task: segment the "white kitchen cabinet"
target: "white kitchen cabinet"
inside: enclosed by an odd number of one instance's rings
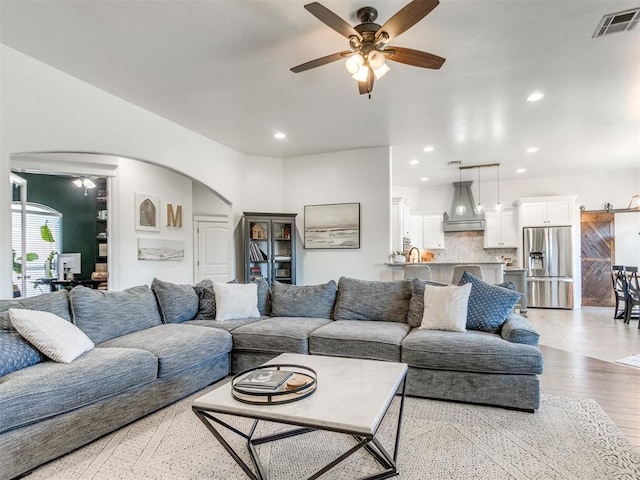
[[[559,198],[537,201],[521,201],[519,211],[521,224],[523,227],[540,226],[564,226],[573,225],[575,205],[574,201],[568,198]]]
[[[403,251],[404,247],[403,238],[410,238],[410,230],[411,226],[410,211],[409,207],[402,198],[392,198],[391,222],[392,234],[392,251]]]
[[[517,229],[517,211],[513,208],[505,208],[499,212],[491,211],[485,213],[485,221],[484,248],[517,248],[518,244]]]
[[[445,249],[443,225],[443,214],[424,214],[422,217],[422,248],[429,249]]]
[[[410,216],[410,233],[411,245],[418,247],[423,247],[423,214],[416,214],[412,213]]]

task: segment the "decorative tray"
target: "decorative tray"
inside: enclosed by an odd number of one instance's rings
[[[232,394],[233,398],[243,403],[272,405],[289,403],[307,398],[314,393],[317,387],[317,373],[309,367],[292,364],[273,364],[271,365],[264,365],[241,372],[234,376],[232,380]]]

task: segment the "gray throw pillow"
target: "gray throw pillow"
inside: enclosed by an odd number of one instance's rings
[[[442,283],[414,278],[412,281],[412,292],[407,318],[407,323],[412,327],[420,327],[422,322],[424,311],[424,297],[425,285],[438,286],[445,286],[447,285]]]
[[[268,283],[264,278],[260,278],[252,281],[257,284],[258,308],[261,316],[267,316],[271,315],[271,291]]]
[[[304,317],[330,319],[333,311],[336,295],[336,282],[332,280],[324,284],[304,286],[286,284],[275,281],[272,284],[272,310],[271,315],[274,317]]]
[[[199,301],[198,295],[193,286],[184,284],[176,284],[159,280],[160,279],[154,278],[151,285],[151,289],[156,296],[163,323],[181,323],[181,322],[194,319],[198,313]]]
[[[133,287],[122,291],[109,291],[92,289],[81,286],[74,287],[69,295],[74,322],[96,345],[114,338],[162,324],[155,296],[147,285]]]
[[[334,320],[359,320],[386,321],[406,323],[408,310],[412,292],[412,280],[386,281],[372,281],[341,277],[338,284],[338,291],[334,316]]]
[[[32,345],[16,332],[0,330],[0,378],[4,375],[36,364],[44,360],[43,355]]]
[[[213,288],[213,282],[204,280],[193,287],[198,297],[198,311],[195,317],[198,320],[215,320],[216,312],[216,307],[215,296]],[[210,285],[206,283],[205,282],[211,283]]]
[[[54,314],[68,321],[71,321],[71,315],[69,305],[69,298],[67,289],[55,292],[47,293],[42,295],[26,298],[6,300],[0,300],[0,330],[16,331],[10,321],[8,310],[12,308],[42,311],[46,311]]]

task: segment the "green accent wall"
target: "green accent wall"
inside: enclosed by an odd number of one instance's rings
[[[62,213],[62,237],[63,249],[62,253],[81,253],[82,273],[75,278],[84,279],[89,279],[95,267],[97,253],[96,200],[97,188],[88,190],[85,197],[83,188],[78,188],[72,183],[73,177],[39,174],[18,173],[19,176],[27,180],[27,201],[38,203],[48,206]]]

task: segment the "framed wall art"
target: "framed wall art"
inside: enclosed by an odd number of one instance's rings
[[[304,206],[304,249],[355,249],[360,248],[360,203],[343,203],[339,204],[309,205]]]
[[[161,206],[159,197],[150,195],[135,193],[135,229],[139,231],[151,231],[160,232],[160,210]]]
[[[175,240],[155,238],[138,238],[138,260],[150,260],[173,261],[179,261],[184,259],[185,243],[181,240]]]

